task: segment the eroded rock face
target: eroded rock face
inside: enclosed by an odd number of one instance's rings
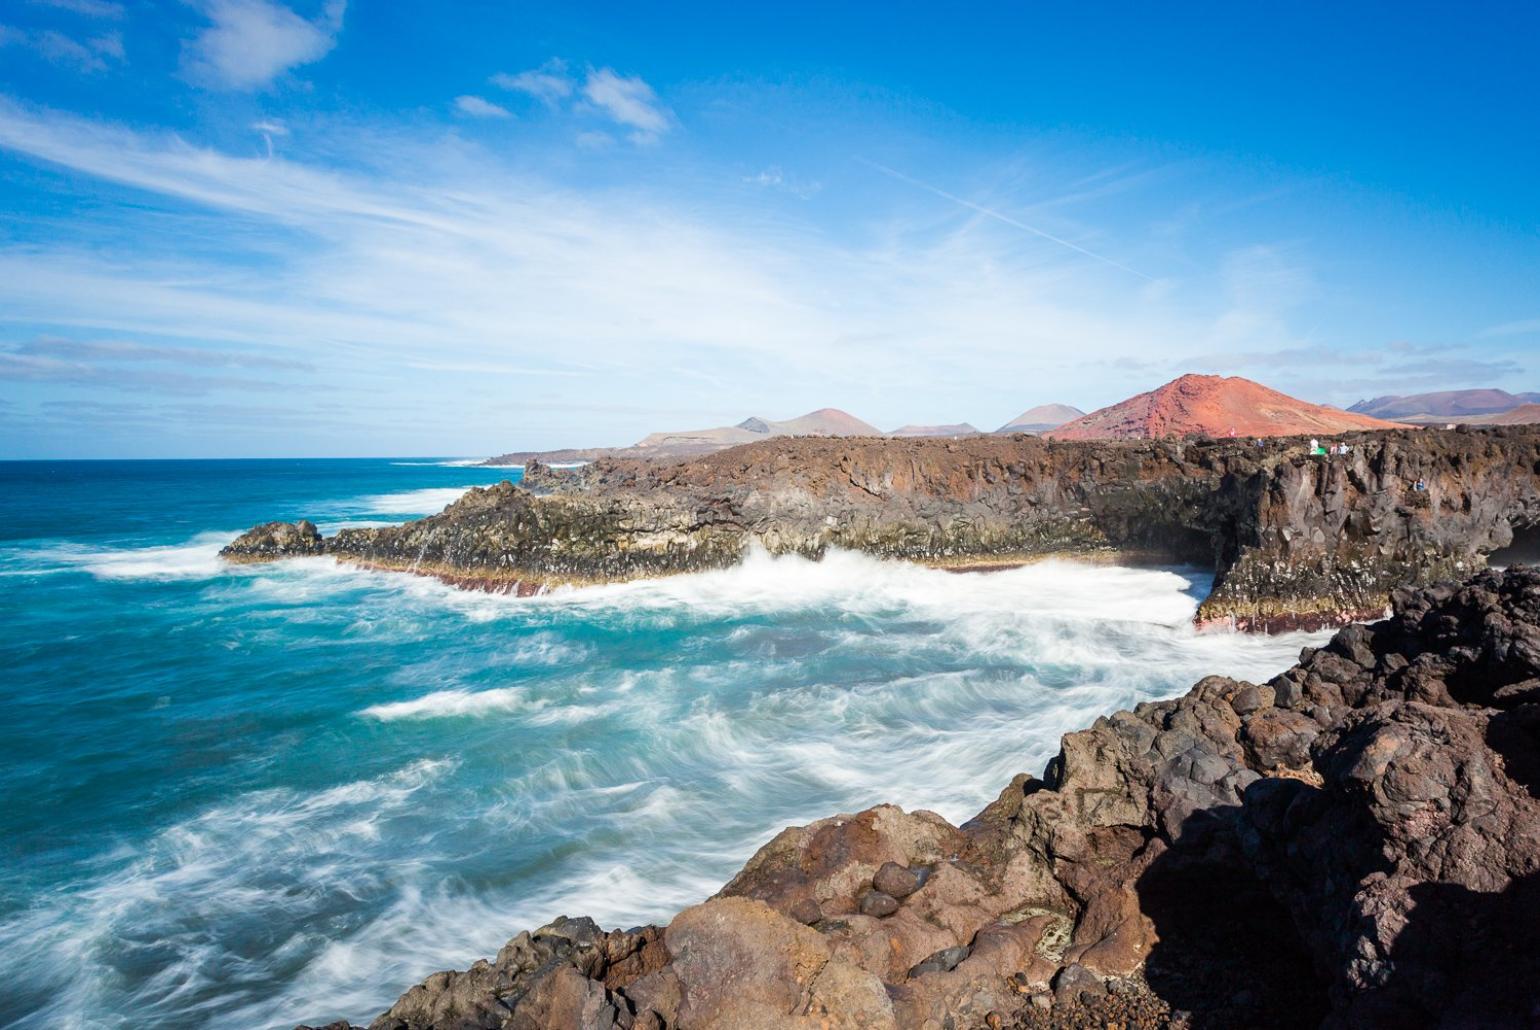
[[[246,532],[221,551],[221,556],[232,562],[245,563],[269,561],[292,557],[312,556],[326,553],[327,546],[315,525],[306,519],[294,523],[272,522],[261,524]]]
[[[564,920],[512,940],[493,962],[431,977],[373,1023],[375,1030],[433,1027],[921,1027],[1130,1025],[1211,1027],[1534,1026],[1540,1019],[1540,886],[1540,570],[1516,569],[1396,596],[1394,617],[1371,626],[1351,626],[1266,685],[1209,677],[1181,698],[1137,706],[1070,735],[1041,778],[1021,774],[972,821],[955,828],[936,815],[884,806],[782,831],[714,898],[683,912],[667,927],[603,934],[587,920]]]
[[[529,469],[528,490],[507,483],[471,491],[441,514],[398,526],[343,531],[324,542],[261,525],[231,544],[224,554],[240,562],[323,552],[358,564],[434,575],[457,585],[529,593],[554,585],[602,582],[728,567],[751,545],[814,557],[833,547],[948,567],[985,567],[1052,555],[1146,556],[1213,566],[1217,581],[1198,619],[1250,629],[1314,627],[1382,617],[1392,588],[1466,576],[1512,539],[1513,527],[1540,525],[1540,428],[1505,427],[1478,431],[1423,430],[1349,434],[1347,455],[1311,455],[1307,440],[1223,441],[1056,442],[1027,436],[938,439],[791,438],[771,440],[673,464],[608,458],[578,470]]]

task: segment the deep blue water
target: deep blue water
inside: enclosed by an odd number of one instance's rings
[[[1052,564],[966,577],[837,553],[821,563],[752,554],[733,571],[522,599],[459,592],[419,577],[352,570],[323,559],[225,568],[216,549],[255,521],[309,517],[324,529],[435,512],[461,491],[511,474],[423,459],[0,463],[0,849],[0,1025],[283,1027],[344,1017],[364,1022],[425,974],[491,954],[518,929],[579,912],[616,926],[663,919],[714,890],[782,826],[887,800],[966,819],[1019,771],[1039,771],[1063,732],[1138,700],[1178,693],[1209,672],[1264,678],[1288,666],[1308,638],[1195,635],[1188,622],[1207,581],[1198,572]]]

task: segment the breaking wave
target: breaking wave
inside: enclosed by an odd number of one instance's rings
[[[358,506],[366,512],[383,515],[428,515],[438,513],[464,495],[471,487],[430,488],[364,496],[358,500]]]
[[[1113,709],[1180,692],[1211,672],[1261,680],[1285,668],[1316,635],[1248,636],[1194,631],[1191,619],[1209,579],[1194,571],[1048,562],[993,573],[956,574],[839,551],[818,562],[755,551],[734,569],[518,599],[456,590],[428,579],[308,561],[246,567],[218,577],[217,551],[230,534],[204,534],[183,545],[136,549],[62,548],[49,559],[103,580],[164,582],[92,692],[109,695],[99,723],[77,702],[68,725],[95,755],[101,727],[140,736],[143,764],[101,774],[144,787],[144,830],[123,829],[0,920],[0,975],[16,988],[0,1004],[0,1024],[276,1027],[370,1017],[424,975],[490,954],[518,930],[583,912],[612,927],[664,920],[715,890],[782,827],[886,801],[966,820],[1019,772],[1040,772],[1062,735]],[[414,505],[460,491],[416,490]]]
[[[219,574],[227,568],[218,556],[218,551],[239,533],[210,531],[202,533],[181,544],[140,547],[93,546],[69,543],[45,547],[12,556],[14,575],[45,573],[76,570],[85,572],[100,580],[136,580],[159,581],[206,579]]]

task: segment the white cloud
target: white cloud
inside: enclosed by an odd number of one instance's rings
[[[473,117],[503,119],[511,117],[510,112],[504,108],[488,101],[478,96],[470,95],[462,95],[455,99],[454,106],[460,113]]]
[[[553,109],[566,109],[601,116],[628,130],[627,135],[634,143],[653,144],[673,126],[673,116],[661,103],[652,87],[640,77],[620,75],[611,68],[589,69],[580,85],[569,75],[566,62],[553,58],[540,67],[515,74],[502,73],[492,76],[490,81],[501,88],[533,96]],[[614,143],[614,138],[605,133],[585,131],[576,138],[580,147],[595,149]]]
[[[768,189],[779,190],[790,193],[804,200],[810,198],[822,188],[819,182],[806,182],[788,175],[779,165],[771,165],[752,175],[742,177],[743,183]]]
[[[1496,325],[1483,329],[1476,335],[1480,338],[1488,338],[1519,335],[1540,334],[1540,318],[1515,321]]]
[[[645,143],[654,142],[671,127],[671,118],[666,109],[660,105],[653,89],[641,77],[624,77],[607,67],[588,72],[581,94],[589,104],[614,121],[633,130],[631,137],[634,142]]]
[[[116,19],[121,18],[125,12],[124,6],[120,3],[109,0],[30,0],[35,5],[50,7],[89,17]]]
[[[390,402],[427,418],[449,411],[442,437],[426,437],[418,420],[364,415],[326,446],[450,453],[525,447],[622,443],[671,425],[652,413],[612,414],[642,395],[658,409],[787,415],[832,402],[883,424],[923,419],[997,425],[1031,404],[1053,399],[1095,407],[1187,370],[1171,364],[1191,354],[1222,355],[1230,370],[1266,351],[1320,345],[1290,323],[1319,300],[1319,288],[1290,247],[1238,247],[1158,292],[1123,272],[922,192],[905,193],[908,217],[851,196],[863,227],[844,235],[734,201],[715,205],[697,189],[560,187],[441,136],[392,133],[389,162],[379,161],[380,137],[343,125],[328,129],[324,153],[348,171],[300,156],[242,157],[152,133],[0,102],[0,148],[152,194],[113,213],[112,238],[136,230],[133,249],[103,249],[85,235],[0,241],[0,331],[156,339],[159,347],[215,347],[320,363],[339,403]],[[1315,363],[1267,365],[1268,381],[1316,400],[1353,401],[1341,385],[1304,382]],[[509,381],[473,369],[530,377],[512,402]],[[1057,221],[1054,230],[1093,239]]]
[[[500,73],[492,76],[490,80],[496,86],[511,91],[522,92],[539,99],[550,106],[555,106],[561,101],[571,96],[574,90],[574,84],[568,76],[566,62],[553,58],[537,69],[527,70],[516,74]]]
[[[183,63],[192,79],[207,85],[238,90],[254,90],[265,86],[289,69],[320,60],[332,49],[342,25],[347,0],[327,0],[320,16],[311,22],[283,5],[269,0],[206,0],[202,8],[211,24],[186,46]]]
[[[62,32],[55,30],[41,30],[32,32],[0,25],[0,46],[19,45],[32,50],[51,62],[87,72],[100,72],[108,69],[109,61],[121,62],[124,58],[124,50],[120,33],[106,33],[81,42]]]
[[[605,150],[616,145],[617,141],[613,136],[606,132],[594,130],[586,130],[576,134],[574,141],[582,150],[597,151]]]

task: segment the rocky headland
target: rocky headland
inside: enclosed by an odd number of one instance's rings
[[[1393,589],[1462,577],[1485,566],[1487,556],[1540,525],[1540,427],[1379,431],[1338,435],[1348,453],[1312,454],[1308,438],[1248,440],[1054,441],[1023,435],[947,439],[782,437],[673,463],[605,458],[579,469],[559,471],[531,462],[522,483],[474,489],[438,515],[391,527],[348,529],[323,539],[309,523],[269,523],[253,528],[222,551],[227,560],[244,562],[324,555],[366,566],[432,575],[459,586],[529,594],[564,584],[582,585],[721,568],[739,562],[749,546],[814,557],[833,547],[952,568],[993,567],[1057,555],[1196,563],[1215,570],[1214,587],[1197,612],[1200,622],[1264,630],[1339,625],[1382,616]]]
[[[716,895],[662,925],[606,931],[585,918],[563,918],[512,938],[495,958],[426,978],[370,1024],[372,1030],[443,1028],[916,1028],[1134,1026],[1243,1027],[1528,1027],[1540,1022],[1540,952],[1531,945],[1540,907],[1540,570],[1517,568],[1396,595],[1392,618],[1348,628],[1264,685],[1211,676],[1178,699],[1142,704],[1067,736],[1041,776],[1019,775],[975,818],[958,827],[931,813],[883,806],[782,831]]]

